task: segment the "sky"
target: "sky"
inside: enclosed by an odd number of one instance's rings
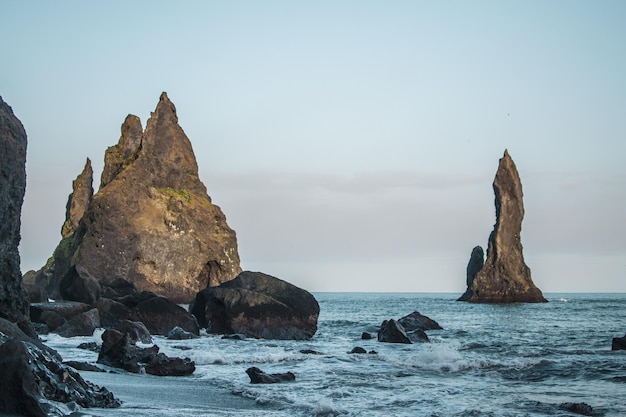
[[[22,272],[42,267],[58,243],[72,181],[90,157],[97,191],[106,148],[117,143],[126,114],[139,115],[144,126],[164,90],[176,105],[179,122],[194,147],[201,177],[214,203],[221,207],[236,234],[243,268],[267,273],[313,291],[464,292],[467,264],[473,246],[485,246],[496,219],[492,181],[505,148],[509,150],[521,176],[526,214],[522,226],[523,253],[535,284],[545,292],[626,292],[626,1],[271,1],[0,1],[0,93],[24,125],[28,135],[27,186],[22,215]]]

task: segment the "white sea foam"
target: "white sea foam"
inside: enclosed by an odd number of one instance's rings
[[[571,397],[608,410],[606,417],[626,416],[626,399],[621,382],[626,371],[623,357],[612,352],[606,338],[606,323],[617,329],[626,328],[626,319],[614,313],[626,309],[626,296],[617,295],[609,299],[597,297],[588,302],[582,295],[570,295],[560,302],[507,306],[477,305],[454,302],[455,296],[372,294],[321,295],[317,298],[321,309],[318,334],[310,341],[222,340],[219,336],[207,335],[192,340],[174,341],[156,335],[153,340],[167,356],[188,357],[197,363],[193,376],[177,379],[189,389],[198,390],[202,404],[185,403],[185,413],[192,415],[212,415],[206,412],[212,400],[201,395],[205,386],[213,386],[251,403],[255,411],[216,412],[214,415],[292,417],[323,417],[347,414],[352,416],[521,415],[536,417],[559,414],[558,405],[565,398]],[[414,310],[426,312],[445,329],[427,332],[432,342],[408,345],[381,343],[376,340],[360,340],[361,333],[391,317],[400,317]],[[101,339],[96,331],[93,337],[63,338],[52,334],[46,337],[50,345],[61,353],[66,360],[96,361],[97,353],[75,348],[81,343]],[[271,385],[251,384],[244,370],[254,365],[269,373],[293,372],[297,377],[294,382]],[[97,415],[120,417],[135,414],[123,408],[118,410],[108,410]],[[356,345],[379,354],[347,354]],[[173,406],[156,415],[183,415]],[[158,377],[143,376],[131,380],[147,382],[146,388]],[[319,355],[300,353],[304,348],[323,353]],[[565,344],[570,348],[554,349]],[[539,405],[532,407],[522,405],[530,403]],[[150,407],[150,413],[160,411]]]

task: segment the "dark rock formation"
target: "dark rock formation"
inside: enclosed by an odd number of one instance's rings
[[[106,151],[100,189],[94,196],[90,194],[91,172],[89,163],[74,183],[74,190],[68,204],[67,220],[63,228],[63,238],[50,261],[38,272],[37,281],[51,286],[48,290],[51,297],[93,302],[94,297],[105,295],[113,299],[117,295],[106,292],[122,279],[141,291],[151,291],[180,303],[187,303],[201,290],[208,286],[216,286],[235,277],[241,271],[235,233],[228,226],[222,210],[212,203],[204,185],[198,177],[198,168],[191,144],[180,126],[173,104],[164,92],[144,131],[137,116],[129,115],[122,126],[122,133],[118,143]],[[54,288],[58,283],[62,288]]]
[[[626,335],[620,338],[613,338],[612,341],[612,350],[626,350]]]
[[[87,158],[85,166],[82,172],[72,183],[73,192],[69,196],[66,208],[66,218],[61,231],[62,238],[66,238],[72,236],[76,231],[83,216],[93,197],[93,171],[90,159]]]
[[[77,361],[65,361],[62,363],[73,368],[80,371],[102,372],[106,372],[107,371],[93,364],[87,362]]]
[[[113,328],[121,321],[126,320],[130,314],[130,308],[121,303],[108,298],[100,297],[93,305],[93,307],[97,308],[99,312],[102,326],[106,328]]]
[[[570,412],[581,415],[590,416],[595,415],[593,408],[589,405],[584,402],[580,403],[567,402],[560,404],[559,408],[563,409]]]
[[[364,340],[369,340],[373,338],[373,337],[370,333],[366,332],[363,332],[361,336],[361,339]]]
[[[249,337],[271,339],[309,339],[316,333],[319,306],[314,297],[308,292],[280,279],[262,273],[245,271],[233,280],[224,283],[217,287],[210,287],[199,292],[190,306],[190,310],[202,328],[210,327],[212,333],[221,334],[241,333]]]
[[[291,372],[282,373],[268,374],[256,367],[251,367],[246,370],[246,372],[249,377],[252,384],[270,384],[291,381],[295,381],[295,375]]]
[[[18,248],[20,240],[21,211],[26,184],[26,173],[25,166],[26,158],[27,138],[25,130],[21,123],[13,113],[12,109],[0,98],[0,317],[16,323],[28,333],[34,335],[29,318],[29,301],[22,283],[20,267],[20,258]]]
[[[357,346],[347,353],[352,354],[366,354],[367,352],[364,348]]]
[[[139,302],[131,310],[128,317],[129,320],[141,322],[147,327],[151,334],[156,335],[166,335],[175,327],[181,327],[182,329],[195,335],[199,335],[199,327],[195,317],[183,308],[166,298],[145,291],[143,294],[148,296]],[[130,297],[125,299],[128,303]],[[131,304],[125,304],[130,307]]]
[[[83,407],[91,407],[112,408],[120,405],[111,392],[83,380],[81,376],[71,368],[61,363],[58,358],[28,342],[13,339],[0,345],[0,368],[2,372],[0,387],[0,411],[30,416],[39,416],[44,417],[58,415],[65,415],[77,410],[73,403]]]
[[[483,268],[485,260],[484,259],[484,252],[482,246],[476,246],[472,250],[468,264],[466,270],[466,284],[468,288],[471,287],[475,277],[478,272]]]
[[[437,322],[422,314],[416,311],[415,311],[399,319],[398,321],[408,333],[417,330],[427,331],[428,330],[441,330],[442,328]]]
[[[487,303],[537,302],[547,302],[541,292],[534,284],[531,278],[531,273],[524,261],[520,236],[522,222],[524,214],[522,186],[516,166],[506,150],[501,160],[493,184],[495,195],[496,223],[489,239],[486,262],[482,267],[473,277],[465,293],[458,300],[465,301]],[[468,268],[468,281],[470,273],[470,265],[474,269],[478,262],[473,263],[471,259]]]
[[[94,308],[86,312],[80,314],[74,317],[59,327],[53,331],[63,337],[88,336],[91,336],[96,328],[100,327],[100,319],[98,310]]]
[[[402,325],[392,319],[390,320],[385,320],[381,325],[380,329],[378,333],[378,342],[411,344],[412,343]]]
[[[34,332],[30,320],[29,300],[22,284],[18,246],[20,238],[20,217],[26,181],[25,170],[26,144],[26,134],[23,127],[8,105],[0,98],[0,370],[0,414],[6,413],[33,416],[45,416],[64,415],[76,411],[80,407],[116,407],[121,405],[108,390],[93,385],[83,380],[78,373],[63,364],[58,353],[42,344]]]
[[[35,322],[40,322],[42,315],[47,312],[52,312],[67,320],[81,313],[83,313],[91,309],[90,305],[83,303],[71,301],[64,302],[34,303],[30,305],[30,319]]]
[[[146,344],[152,343],[152,339],[151,335],[149,331],[143,323],[127,320],[121,320],[116,324],[115,329],[120,332],[128,335],[131,343],[140,342]]]
[[[129,372],[138,373],[146,372],[146,373],[159,376],[183,376],[192,374],[195,370],[195,363],[187,358],[170,358],[159,352],[159,347],[155,345],[148,348],[141,348],[132,343],[128,333],[122,333],[116,330],[110,329],[104,332],[102,336],[103,343],[99,355],[97,362],[105,365],[124,369]]]

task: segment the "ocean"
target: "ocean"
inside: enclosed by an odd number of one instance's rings
[[[626,294],[544,294],[550,303],[497,305],[473,304],[455,301],[459,294],[404,293],[314,293],[321,310],[316,335],[310,341],[224,340],[219,336],[211,335],[188,341],[172,341],[156,336],[153,341],[169,356],[191,357],[196,363],[196,372],[188,377],[158,377],[145,375],[81,372],[85,379],[108,388],[124,402],[121,408],[82,410],[98,416],[429,416],[575,416],[561,406],[562,402],[586,403],[593,407],[595,415],[626,416],[626,351],[611,351],[611,339],[626,334]],[[427,331],[431,342],[408,345],[381,343],[376,340],[377,327],[386,319],[397,319],[416,310],[439,323],[444,329]],[[63,338],[53,334],[43,337],[67,360],[96,361],[97,353],[75,348],[81,343],[100,339],[98,330],[93,337]],[[267,385],[251,385],[245,370],[253,365],[268,373],[294,372],[296,381]],[[356,345],[376,353],[348,354]],[[361,340],[362,332],[370,332],[375,339]],[[306,348],[319,354],[302,353]]]

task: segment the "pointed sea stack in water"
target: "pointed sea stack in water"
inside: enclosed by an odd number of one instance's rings
[[[517,169],[506,149],[504,155],[500,160],[499,166],[493,184],[495,194],[496,224],[489,238],[486,261],[476,273],[476,266],[482,261],[477,259],[481,250],[474,249],[467,273],[467,290],[459,299],[459,301],[486,303],[547,302],[541,292],[533,283],[530,270],[524,261],[520,235],[522,222],[524,214],[522,186]]]
[[[199,290],[233,279],[241,272],[235,232],[227,225],[225,217],[220,208],[212,203],[205,186],[198,177],[198,167],[191,143],[179,125],[175,107],[164,92],[144,131],[138,117],[129,115],[123,123],[118,144],[109,148],[105,155],[105,163],[99,191],[91,197],[91,168],[89,161],[84,172],[74,182],[74,191],[68,203],[67,220],[63,228],[63,238],[50,261],[38,274],[37,281],[43,280],[48,283],[48,291],[54,299],[59,291],[62,298],[88,302],[98,296],[99,286],[107,287],[120,280],[125,280],[136,289],[154,292],[178,303],[186,303],[192,300]],[[92,294],[84,300],[62,289],[89,287]]]

